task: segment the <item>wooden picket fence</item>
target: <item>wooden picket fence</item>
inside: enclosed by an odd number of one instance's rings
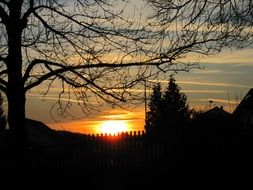
[[[36,165],[53,165],[53,167],[70,169],[79,168],[102,169],[143,169],[160,168],[164,168],[166,164],[166,158],[165,145],[162,143],[152,142],[147,139],[147,135],[142,131],[135,132],[122,133],[115,135],[102,134],[90,135],[73,137],[70,145],[66,145],[55,151],[55,149],[51,150],[49,149],[44,159],[40,160],[41,164],[36,161]],[[50,157],[46,157],[49,155],[51,155]]]

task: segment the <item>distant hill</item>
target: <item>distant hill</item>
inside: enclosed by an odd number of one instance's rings
[[[30,119],[26,119],[26,128],[27,132],[28,142],[30,145],[51,146],[55,146],[57,143],[56,135],[56,131],[50,128],[42,122]]]
[[[59,146],[66,145],[73,145],[77,140],[81,141],[85,141],[87,135],[77,133],[73,133],[68,131],[60,131],[54,130],[50,128],[46,125],[43,122],[30,119],[26,119],[26,125],[28,141],[29,144],[35,146],[54,146],[61,145]]]

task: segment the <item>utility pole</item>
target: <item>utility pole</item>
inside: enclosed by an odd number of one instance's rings
[[[147,101],[146,103],[147,99],[146,88],[146,81],[144,78],[144,99],[145,103],[144,101],[145,109],[145,124],[146,122],[147,117],[146,119],[147,112]]]

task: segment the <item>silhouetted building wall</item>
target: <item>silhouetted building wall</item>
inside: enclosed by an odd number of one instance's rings
[[[240,103],[233,113],[233,117],[237,123],[239,125],[244,128],[253,128],[253,89],[250,89],[249,91]]]

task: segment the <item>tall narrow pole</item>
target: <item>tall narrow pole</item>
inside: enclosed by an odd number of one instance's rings
[[[147,102],[146,104],[147,99],[146,88],[146,81],[144,78],[144,94],[145,108],[145,124],[146,122],[147,117],[146,119],[147,112]]]

